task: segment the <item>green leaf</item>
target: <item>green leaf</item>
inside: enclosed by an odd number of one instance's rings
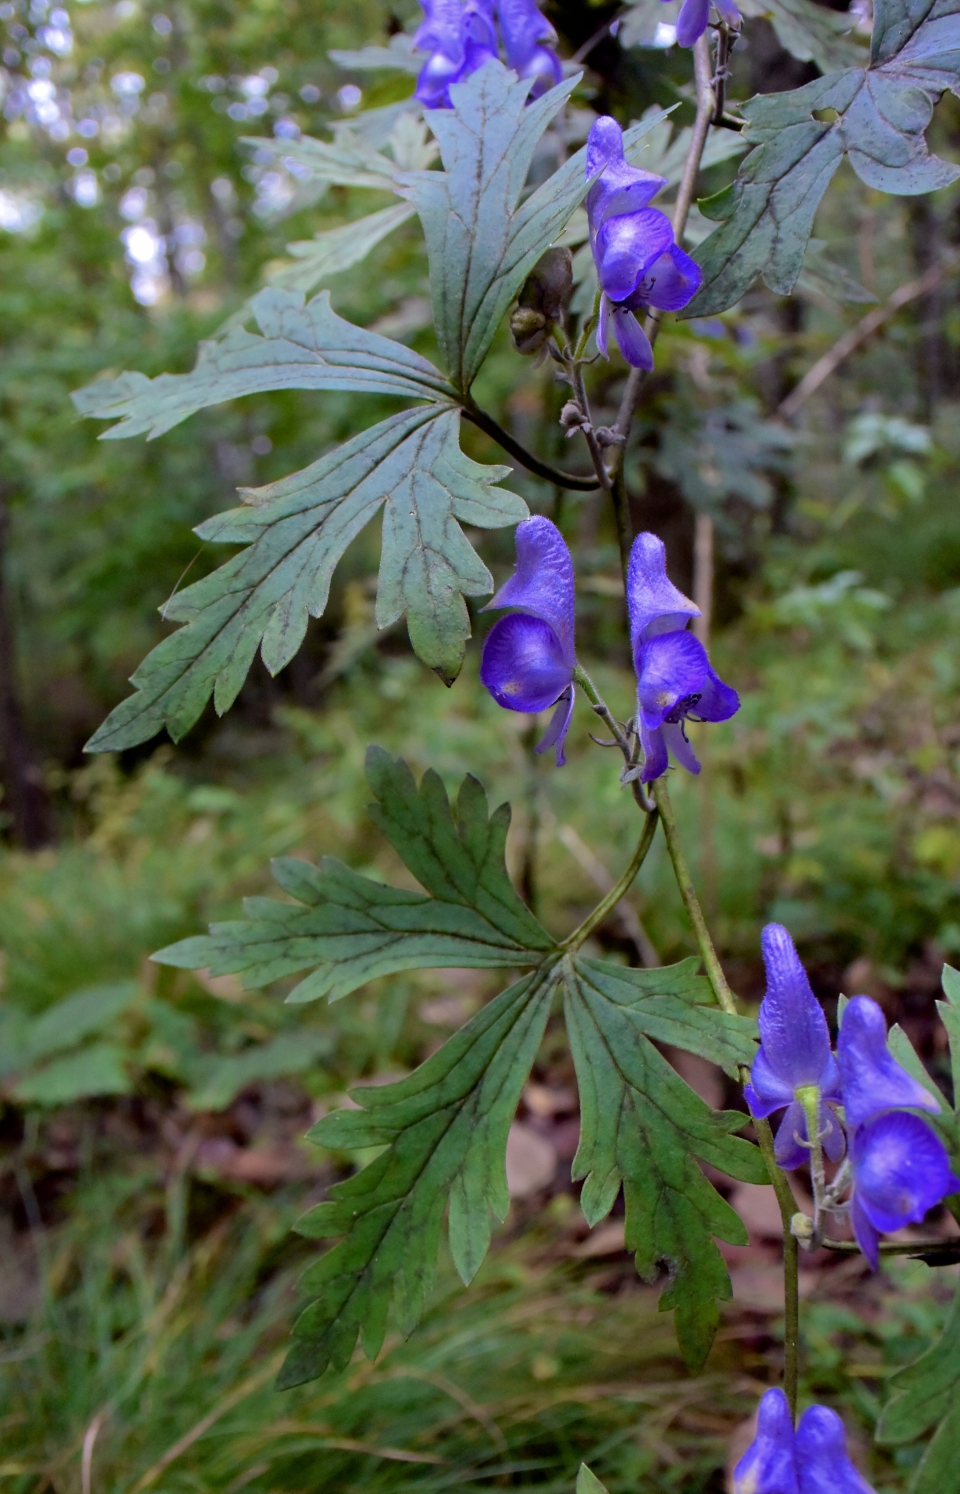
[[[330,49],[328,56],[340,67],[354,71],[372,71],[384,69],[399,70],[416,76],[428,59],[428,55],[415,49],[411,36],[401,32],[391,38],[387,46],[368,45],[356,50]]]
[[[575,1494],[609,1494],[604,1485],[599,1481],[586,1464],[581,1463],[578,1474]]]
[[[13,1098],[20,1103],[32,1103],[50,1107],[74,1103],[82,1099],[105,1095],[129,1093],[133,1086],[123,1064],[124,1052],[118,1045],[103,1041],[91,1044],[75,1053],[55,1059],[25,1075],[12,1089]]]
[[[200,409],[251,393],[290,388],[322,391],[343,390],[447,401],[454,393],[435,367],[418,354],[382,335],[353,326],[333,311],[326,291],[305,304],[303,293],[269,288],[260,291],[250,302],[261,336],[236,327],[224,339],[200,343],[196,368],[187,375],[162,374],[153,379],[136,372],[125,372],[115,379],[98,381],[71,396],[81,415],[119,421],[102,435],[104,439],[119,439],[147,432],[152,440]]]
[[[960,1494],[960,1399],[954,1394],[931,1441],[925,1450],[909,1484],[909,1494]]]
[[[700,316],[719,312],[738,301],[759,273],[777,294],[790,294],[798,277],[816,212],[825,190],[845,155],[865,185],[885,192],[914,195],[946,186],[960,176],[960,167],[929,154],[925,136],[935,102],[946,89],[960,93],[960,0],[920,0],[904,9],[898,4],[877,8],[870,66],[831,73],[792,92],[756,97],[743,106],[745,140],[755,147],[740,168],[724,223],[695,251],[704,272],[704,285],[684,315]]]
[[[472,1279],[488,1248],[492,1214],[503,1220],[508,1206],[505,1166],[506,1134],[543,1035],[556,983],[556,969],[525,977],[486,1006],[412,1075],[393,1085],[355,1090],[351,1096],[364,1108],[329,1114],[309,1134],[311,1139],[336,1150],[380,1145],[387,1149],[359,1173],[330,1189],[330,1199],[307,1213],[296,1228],[309,1238],[345,1237],[310,1267],[300,1284],[315,1299],[296,1322],[294,1344],[278,1379],[281,1389],[314,1379],[328,1367],[342,1368],[350,1361],[358,1335],[369,1358],[380,1350],[392,1301],[402,1333],[409,1334],[418,1323],[433,1281],[444,1212],[449,1204],[449,1240],[454,1262],[465,1283]]]
[[[519,206],[534,150],[544,130],[572,92],[579,78],[567,79],[528,106],[530,81],[521,81],[493,60],[452,90],[453,110],[432,111],[428,119],[439,141],[444,170],[412,173],[400,178],[401,188],[414,204],[422,220],[428,250],[436,332],[455,388],[465,394],[479,369],[501,319],[532,266],[561,230],[586,191],[582,151]]]
[[[411,641],[420,657],[450,683],[458,674],[470,628],[464,596],[490,593],[493,579],[462,532],[461,523],[491,528],[520,521],[528,512],[522,499],[495,485],[510,469],[480,466],[461,453],[458,438],[459,412],[444,406],[420,406],[391,418],[350,440],[301,472],[246,495],[248,503],[199,525],[197,533],[208,541],[246,546],[216,572],[177,594],[165,607],[164,617],[188,624],[154,648],[131,679],[137,691],[116,707],[88,744],[87,751],[117,751],[148,739],[165,726],[176,741],[195,723],[211,694],[221,715],[235,700],[259,646],[268,671],[276,675],[301,647],[309,616],[319,617],[325,609],[333,570],[351,541],[385,504],[376,619],[382,629],[406,614]]]
[[[414,210],[410,204],[396,204],[363,218],[317,234],[310,240],[292,242],[285,247],[295,262],[267,269],[266,278],[272,288],[309,294],[330,277],[358,264],[385,238],[413,216]],[[224,336],[234,328],[242,326],[252,314],[252,297],[219,328],[217,336]]]
[[[745,17],[765,17],[771,22],[781,46],[800,61],[814,61],[823,72],[859,64],[866,48],[849,34],[856,26],[857,17],[852,11],[834,12],[808,0],[745,0],[739,7]]]
[[[136,981],[124,980],[83,989],[56,1003],[28,1024],[23,1034],[17,1058],[19,1067],[31,1064],[72,1047],[90,1035],[103,1031],[124,1011],[139,999],[140,991]]]
[[[418,789],[406,764],[373,747],[368,754],[368,776],[378,801],[369,812],[428,895],[396,889],[364,877],[329,857],[318,868],[289,857],[273,862],[274,878],[297,903],[258,898],[246,900],[247,921],[212,925],[210,936],[191,937],[153,955],[158,963],[241,975],[251,988],[308,968],[312,973],[293,990],[287,1000],[300,1003],[325,997],[336,1001],[371,979],[404,970],[447,967],[516,968],[540,961],[554,943],[518,897],[507,875],[504,856],[510,812],[504,804],[490,816],[483,788],[473,777],[464,778],[454,810],[438,775],[428,771]]]
[[[648,1039],[658,1023],[645,1012],[642,1000],[631,1007],[612,1001],[596,978],[594,961],[578,961],[565,985],[565,1012],[580,1094],[581,1136],[572,1176],[585,1179],[580,1205],[592,1226],[609,1212],[623,1183],[625,1197],[627,1248],[635,1252],[638,1271],[647,1280],[655,1279],[661,1262],[667,1264],[671,1281],[661,1297],[661,1310],[675,1309],[678,1341],[687,1363],[696,1370],[705,1361],[719,1322],[718,1302],[732,1295],[727,1270],[712,1237],[743,1245],[748,1240],[742,1221],[706,1179],[697,1164],[697,1157],[734,1177],[757,1183],[767,1179],[759,1149],[731,1135],[749,1122],[745,1114],[713,1112],[682,1080]],[[731,1036],[718,1020],[723,1014],[705,1007],[702,1014],[716,1021],[718,1035]],[[676,977],[669,969],[660,975],[666,995]]]
[[[186,1096],[187,1105],[195,1111],[220,1111],[226,1109],[243,1089],[249,1085],[309,1071],[320,1058],[330,1054],[335,1044],[333,1035],[327,1032],[301,1031],[280,1033],[268,1042],[254,1045],[237,1054],[210,1057],[203,1065],[203,1078]]]
[[[697,973],[701,961],[695,956],[669,967],[642,970],[581,958],[577,966],[597,992],[617,1006],[630,1008],[639,1030],[654,1042],[670,1044],[704,1057],[721,1067],[733,1078],[737,1078],[740,1065],[751,1065],[757,1050],[758,1030],[756,1020],[727,1014],[717,1009],[708,979]]]
[[[958,1289],[941,1334],[931,1347],[910,1364],[896,1372],[889,1381],[890,1396],[882,1412],[876,1433],[877,1441],[888,1445],[913,1441],[939,1422],[953,1405],[960,1403],[960,1289]],[[949,1486],[960,1488],[960,1482]]]

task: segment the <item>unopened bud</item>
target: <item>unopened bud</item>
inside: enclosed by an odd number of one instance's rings
[[[532,307],[517,305],[510,316],[510,329],[515,349],[522,354],[527,355],[539,352],[550,333],[550,324],[543,312]]]
[[[510,325],[515,347],[520,353],[534,353],[542,347],[553,325],[561,316],[572,290],[572,255],[568,248],[551,248],[544,253],[525,281],[518,297],[518,304],[511,317]]]
[[[813,1220],[802,1212],[798,1212],[791,1217],[790,1226],[790,1233],[800,1242],[806,1244],[813,1240],[814,1228]]]
[[[568,429],[582,427],[588,423],[587,417],[578,404],[570,400],[563,407],[560,414],[560,423],[563,427]]]

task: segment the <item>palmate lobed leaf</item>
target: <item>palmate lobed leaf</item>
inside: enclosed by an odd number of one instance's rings
[[[247,394],[279,389],[342,390],[446,401],[454,397],[450,385],[428,360],[393,340],[350,324],[331,309],[328,291],[306,303],[302,292],[265,288],[252,299],[251,310],[261,330],[259,335],[237,327],[221,340],[201,343],[195,370],[185,375],[162,374],[151,380],[141,373],[125,372],[116,379],[98,381],[71,396],[81,415],[120,421],[103,434],[103,439],[121,439],[146,432],[150,440],[164,433],[198,410]]]
[[[462,532],[461,523],[493,528],[520,521],[528,511],[522,499],[495,485],[510,469],[481,466],[462,454],[458,439],[459,412],[446,405],[419,406],[385,421],[340,446],[303,471],[247,495],[248,503],[199,525],[197,533],[205,540],[246,546],[220,569],[177,594],[165,609],[165,618],[187,624],[149,653],[132,678],[137,691],[116,707],[88,744],[88,751],[117,751],[148,739],[165,726],[176,741],[194,724],[212,694],[220,715],[233,703],[259,647],[266,666],[274,675],[290,661],[303,641],[309,617],[320,617],[326,607],[333,571],[351,540],[384,508],[376,619],[381,628],[406,615],[411,641],[419,656],[449,683],[458,674],[471,628],[464,597],[489,594],[493,579]]]
[[[850,34],[856,26],[857,16],[850,11],[836,12],[807,0],[745,0],[737,6],[745,17],[765,17],[770,21],[782,46],[800,61],[814,61],[823,72],[859,64],[866,49]]]
[[[701,206],[722,224],[695,252],[704,273],[704,285],[684,315],[699,316],[720,312],[739,300],[759,273],[775,293],[790,294],[799,275],[817,207],[845,155],[865,185],[890,193],[913,195],[944,187],[960,176],[960,167],[931,155],[924,136],[936,101],[946,89],[960,93],[960,0],[916,0],[905,5],[888,0],[877,7],[869,67],[833,72],[792,92],[757,97],[743,106],[745,140],[755,147],[742,164],[735,184]]]
[[[767,1180],[763,1159],[755,1146],[730,1134],[749,1123],[746,1114],[713,1112],[683,1081],[649,1039],[662,1033],[663,1009],[646,1012],[643,999],[630,1006],[610,997],[611,979],[599,977],[594,962],[580,960],[565,984],[565,1014],[580,1095],[581,1135],[572,1175],[585,1179],[580,1202],[589,1223],[595,1224],[610,1211],[622,1184],[626,1206],[626,1245],[635,1254],[639,1274],[653,1281],[662,1262],[668,1266],[671,1281],[661,1297],[661,1310],[674,1309],[678,1342],[690,1368],[699,1369],[709,1352],[719,1321],[718,1301],[731,1296],[728,1272],[712,1236],[740,1245],[748,1242],[743,1222],[701,1173],[698,1158],[739,1179],[757,1183]],[[719,1050],[728,1043],[748,1060],[754,1051],[747,1024],[729,1030],[720,1020],[724,1013],[702,1007],[703,1025],[695,1039],[706,1046],[706,1023],[713,1021]],[[667,998],[680,968],[646,973],[657,977]],[[685,1003],[682,996],[673,998],[681,1012]]]
[[[460,1276],[469,1283],[482,1261],[490,1242],[491,1212],[503,1220],[508,1204],[504,1156],[508,1129],[544,1032],[556,984],[555,966],[522,979],[487,1005],[418,1070],[397,1084],[351,1092],[361,1109],[339,1111],[322,1119],[309,1134],[311,1139],[335,1149],[385,1145],[386,1150],[358,1174],[330,1189],[331,1198],[306,1214],[296,1228],[310,1239],[346,1235],[302,1277],[301,1288],[316,1299],[303,1313],[294,1328],[294,1344],[278,1379],[281,1389],[318,1377],[327,1367],[342,1368],[352,1356],[358,1336],[368,1357],[380,1351],[391,1304],[406,1335],[417,1325],[432,1285],[444,1213],[449,1206],[449,1245]]]
[[[373,747],[367,752],[367,775],[378,800],[369,811],[427,895],[387,886],[357,873],[330,857],[318,869],[292,857],[273,862],[274,879],[297,904],[253,897],[245,902],[248,920],[213,925],[208,936],[191,937],[154,954],[157,963],[241,975],[251,988],[306,969],[312,971],[286,998],[297,1004],[325,997],[336,1001],[370,980],[404,970],[422,968],[518,968],[541,961],[555,943],[517,896],[505,868],[505,842],[511,816],[507,804],[490,813],[482,786],[468,775],[453,807],[437,774],[428,771],[418,788],[406,764]]]

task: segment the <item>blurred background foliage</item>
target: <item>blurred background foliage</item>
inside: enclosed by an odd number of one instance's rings
[[[756,1397],[779,1363],[776,1250],[764,1190],[737,1189],[752,1245],[729,1250],[735,1296],[705,1377],[689,1381],[676,1360],[671,1329],[622,1250],[622,1219],[587,1236],[570,1190],[577,1106],[561,1031],[552,1024],[510,1142],[511,1216],[477,1285],[465,1295],[448,1271],[424,1328],[369,1364],[280,1398],[270,1385],[295,1308],[298,1247],[289,1224],[357,1159],[309,1150],[299,1138],[354,1082],[407,1072],[497,988],[485,974],[434,971],[379,983],[330,1008],[285,1008],[281,992],[151,966],[150,951],[237,912],[242,895],[268,890],[270,856],[338,854],[358,869],[404,876],[364,815],[363,751],[374,740],[455,783],[469,770],[514,806],[510,871],[551,928],[572,929],[627,858],[634,829],[611,755],[592,745],[582,701],[562,773],[533,758],[527,720],[500,712],[477,683],[478,646],[451,692],[414,660],[401,633],[375,634],[376,533],[353,544],[301,655],[274,681],[258,663],[228,718],[207,717],[177,749],[158,742],[120,759],[83,759],[82,747],[163,629],[163,600],[217,562],[190,528],[234,501],[235,488],[281,477],[389,409],[389,403],[280,393],[203,413],[155,443],[105,443],[72,413],[67,394],[107,370],[180,371],[295,243],[388,203],[389,197],[335,186],[318,198],[278,150],[243,143],[251,135],[284,142],[405,96],[410,75],[338,67],[327,55],[409,31],[417,8],[406,0],[316,4],[4,0],[0,190],[0,781],[0,1477],[18,1494],[67,1491],[568,1489],[584,1456],[612,1490],[719,1491]],[[933,1006],[942,960],[960,954],[960,509],[960,325],[954,292],[959,234],[956,191],[925,200],[881,198],[843,169],[825,204],[797,296],[785,303],[758,286],[724,318],[667,327],[628,461],[636,524],[664,535],[677,584],[693,587],[698,516],[715,534],[715,662],[744,696],[741,714],[711,734],[703,778],[675,784],[684,834],[729,970],[747,1005],[762,995],[757,931],[771,916],[789,923],[828,1007],[840,988],[874,994],[949,1083]],[[867,1282],[856,1262],[809,1261],[807,1391],[844,1408],[878,1491],[901,1490],[917,1448],[885,1456],[867,1448],[886,1377],[937,1330],[951,1272],[896,1266]],[[589,47],[572,134],[599,109],[627,120],[679,99],[678,126],[691,118],[686,53],[625,43],[653,34],[642,2],[609,34],[617,4],[547,3],[566,57]],[[580,653],[627,716],[632,692],[614,530],[595,497],[556,493],[518,470],[512,485],[561,525],[578,555]],[[412,222],[331,283],[337,310],[431,351],[424,257]],[[503,330],[480,379],[482,402],[529,446],[574,465],[556,420],[564,397],[548,366],[520,362]],[[631,963],[678,959],[693,948],[660,847],[599,942]],[[813,76],[758,18],[736,58],[736,93],[792,88]],[[801,400],[801,378],[901,287],[912,292]],[[613,418],[624,371],[616,362],[591,371],[598,418]],[[958,105],[942,103],[931,141],[948,158],[960,151]],[[499,579],[513,560],[510,533],[486,532],[477,543]],[[725,1098],[715,1073],[690,1066],[685,1076],[716,1104]],[[496,447],[468,428],[471,455],[500,461]],[[704,192],[730,179],[730,159],[705,173]]]

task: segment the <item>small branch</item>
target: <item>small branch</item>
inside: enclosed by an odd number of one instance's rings
[[[569,365],[574,394],[586,423],[581,429],[587,444],[593,466],[600,486],[609,491],[611,487],[611,481],[602,452],[593,429],[590,409],[583,379],[582,366],[579,362],[571,361]]]
[[[730,1014],[737,1014],[736,1001],[730,989],[712,941],[692,880],[682,847],[665,776],[661,776],[652,783],[652,792],[660,815],[675,876],[681,896],[691,922],[703,964],[718,1003],[724,1011]]]
[[[557,837],[600,892],[604,895],[612,890],[614,882],[604,863],[596,856],[571,825],[562,823],[555,831]],[[660,964],[660,957],[635,909],[628,903],[621,901],[615,912],[624,936],[631,941],[644,968],[657,968]]]
[[[471,403],[462,406],[462,412],[465,417],[491,437],[508,453],[530,472],[560,487],[575,491],[594,492],[600,485],[595,477],[579,476],[554,468],[529,452],[490,416]]]
[[[781,1216],[783,1230],[784,1276],[784,1333],[785,1355],[783,1388],[795,1421],[798,1384],[799,1352],[799,1319],[798,1242],[791,1229],[791,1222],[796,1209],[796,1203],[785,1174],[776,1163],[772,1130],[767,1120],[754,1118],[753,1124],[771,1183],[775,1192]],[[749,1072],[745,1067],[740,1070],[742,1083],[749,1079]]]
[[[918,1258],[931,1265],[943,1265],[954,1264],[960,1261],[960,1238],[952,1238],[910,1242],[880,1241],[878,1247],[881,1254],[893,1256],[900,1255]],[[827,1238],[820,1242],[824,1248],[835,1252],[853,1254],[861,1253],[859,1245],[854,1241],[837,1241]]]
[[[633,883],[651,846],[657,826],[658,814],[655,809],[647,817],[639,842],[628,867],[607,895],[573,933],[559,947],[571,954],[576,952],[596,928],[603,924]]]
[[[953,267],[939,265],[933,267],[922,276],[903,285],[893,292],[884,304],[871,310],[852,328],[837,340],[829,351],[814,364],[799,383],[779,405],[775,415],[784,420],[791,420],[806,402],[836,369],[904,306],[932,291]]]

